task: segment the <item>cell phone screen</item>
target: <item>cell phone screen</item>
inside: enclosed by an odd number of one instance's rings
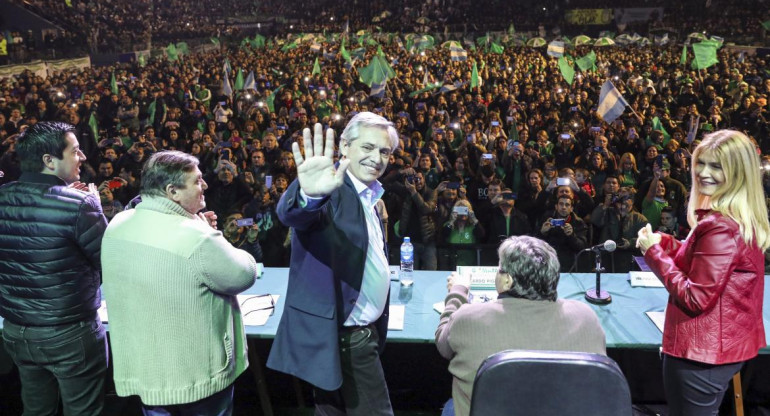
[[[254,224],[254,219],[252,218],[243,218],[245,219],[240,219],[236,220],[236,222],[237,226],[241,227],[250,226]]]
[[[272,185],[272,176],[268,175],[266,176],[265,177],[265,184],[267,188],[270,188]]]
[[[468,215],[469,211],[467,207],[463,206],[457,206],[453,208],[453,211],[459,215]]]

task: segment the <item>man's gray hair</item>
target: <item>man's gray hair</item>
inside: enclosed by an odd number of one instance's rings
[[[185,178],[186,174],[195,170],[199,163],[198,159],[191,155],[178,151],[161,151],[154,154],[148,159],[143,168],[141,178],[141,194],[144,196],[166,196],[166,187],[170,184],[177,188],[181,189],[185,187]]]
[[[387,131],[391,145],[391,150],[395,150],[399,144],[399,135],[392,122],[390,122],[383,117],[370,112],[360,112],[353,117],[347,125],[341,135],[341,140],[345,141],[349,144],[359,137],[359,130],[362,128],[378,128]]]
[[[509,274],[514,282],[508,292],[512,297],[533,300],[546,300],[555,301],[557,297],[557,287],[559,280],[560,265],[555,249],[544,241],[530,236],[513,236],[503,241],[498,248],[499,266],[501,271]]]

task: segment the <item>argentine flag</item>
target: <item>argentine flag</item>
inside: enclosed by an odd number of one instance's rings
[[[601,88],[599,102],[597,112],[606,123],[611,123],[624,113],[625,107],[629,105],[620,93],[608,79]]]
[[[370,97],[383,98],[384,98],[386,89],[387,79],[385,79],[380,83],[372,83],[370,94],[369,93]]]
[[[565,49],[564,42],[560,41],[553,41],[548,44],[547,51],[547,55],[558,58],[563,56]]]
[[[458,44],[452,44],[450,48],[450,57],[452,61],[466,61],[468,58],[468,53]]]

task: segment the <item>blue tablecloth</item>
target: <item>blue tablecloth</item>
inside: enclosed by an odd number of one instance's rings
[[[595,287],[595,274],[562,274],[558,287],[558,294],[560,298],[582,301],[590,305],[597,314],[606,334],[608,348],[633,348],[658,349],[662,340],[662,334],[644,312],[663,311],[668,297],[666,290],[662,288],[633,288],[628,280],[628,274],[602,274],[601,289],[609,292],[612,297],[611,304],[601,306],[589,304],[584,299],[585,291]],[[416,271],[413,288],[403,289],[398,282],[391,282],[391,304],[406,304],[404,329],[388,332],[388,340],[394,342],[405,342],[428,343],[434,342],[434,335],[439,319],[439,313],[433,309],[433,304],[443,301],[446,294],[446,278],[449,272],[443,271],[432,272]],[[274,314],[263,327],[246,327],[247,334],[252,337],[272,338],[275,334],[284,305],[288,276],[288,268],[266,268],[264,274],[247,293],[260,294],[281,294]],[[765,327],[770,331],[770,312],[766,306],[764,310]],[[765,294],[766,305],[770,302],[770,286],[766,275]],[[761,353],[770,353],[770,348],[765,347]]]
[[[601,306],[589,304],[597,314],[606,334],[608,348],[631,348],[656,349],[661,345],[662,334],[644,312],[663,311],[667,300],[667,292],[662,288],[632,288],[626,274],[603,274],[602,279],[602,290],[608,291],[613,298],[610,304]],[[402,288],[399,282],[391,282],[391,304],[405,304],[404,330],[390,330],[387,339],[392,342],[434,343],[434,333],[439,321],[439,313],[432,307],[435,303],[442,302],[446,294],[446,278],[449,272],[443,271],[416,271],[414,285],[410,288]],[[274,338],[284,308],[288,277],[288,268],[266,268],[262,276],[245,294],[275,294],[280,295],[273,314],[264,326],[246,326],[246,334],[253,338]],[[559,298],[573,299],[585,302],[584,297],[585,291],[595,287],[595,274],[562,274],[558,287]],[[770,310],[767,306],[770,302],[770,285],[766,275],[764,319],[766,335],[770,335]],[[770,354],[770,348],[766,347],[760,352]]]

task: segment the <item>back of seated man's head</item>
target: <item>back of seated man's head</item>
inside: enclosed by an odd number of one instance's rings
[[[499,270],[496,280],[496,286],[498,293],[504,293],[514,298],[555,301],[557,297],[557,287],[559,279],[560,264],[555,250],[545,241],[530,236],[513,236],[502,242],[498,248],[499,264]]]

